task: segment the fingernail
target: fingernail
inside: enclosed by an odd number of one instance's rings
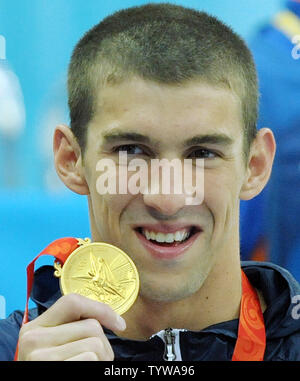
[[[118,330],[122,331],[126,329],[126,323],[124,319],[119,315],[117,315],[117,319],[116,323],[117,327]]]

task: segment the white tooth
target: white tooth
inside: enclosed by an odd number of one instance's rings
[[[151,232],[150,235],[151,239],[154,240],[156,239],[156,234],[153,232]]]
[[[190,234],[191,233],[186,231],[184,234],[183,239],[184,240],[188,237],[189,237]]]
[[[174,242],[174,234],[170,233],[168,233],[165,238],[165,242],[170,243]]]
[[[178,230],[175,234],[175,240],[177,241],[181,241],[183,236],[183,232],[179,231]]]
[[[157,242],[165,242],[165,235],[162,233],[157,233],[155,239]]]
[[[144,234],[149,241],[150,239],[150,233],[146,230],[144,230]]]

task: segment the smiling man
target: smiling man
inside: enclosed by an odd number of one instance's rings
[[[136,265],[140,279],[140,290],[134,305],[121,317],[106,305],[75,294],[61,296],[52,268],[39,269],[35,276],[34,297],[39,309],[30,311],[30,321],[20,329],[20,316],[16,314],[0,323],[0,328],[5,332],[0,341],[2,357],[8,359],[13,357],[19,339],[19,360],[300,360],[300,322],[292,312],[296,295],[300,294],[299,284],[283,268],[267,263],[240,263],[239,201],[253,198],[261,192],[270,177],[275,150],[275,141],[271,129],[256,130],[258,92],[255,68],[251,55],[244,42],[229,28],[213,17],[201,12],[169,4],[150,4],[145,6],[123,10],[107,18],[86,33],[75,48],[70,62],[68,83],[71,126],[58,125],[54,134],[54,154],[57,173],[68,189],[88,197],[92,241],[113,244],[127,253]],[[203,196],[200,203],[187,204],[188,191],[165,193],[161,191],[161,179],[150,172],[140,172],[140,181],[159,191],[121,192],[101,193],[96,185],[99,178],[99,162],[110,160],[116,169],[107,174],[118,183],[124,181],[124,173],[128,185],[134,174],[121,159],[120,153],[126,153],[128,161],[138,159],[150,166],[154,160],[192,160],[190,174],[195,181],[199,161],[203,175]],[[170,175],[170,190],[174,189],[176,181]]]

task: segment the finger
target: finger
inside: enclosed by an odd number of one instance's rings
[[[98,338],[92,337],[58,346],[49,348],[40,348],[29,353],[25,360],[30,361],[63,361],[82,354],[83,353],[94,353],[97,357],[98,361],[112,361],[114,357],[112,350],[108,350],[107,345],[102,340]]]
[[[63,361],[99,361],[97,355],[93,352],[85,352],[78,355],[72,357],[65,360]]]
[[[71,342],[80,340],[85,338],[92,337],[106,338],[101,325],[96,319],[85,319],[82,320],[60,325],[56,327],[44,327],[38,326],[26,331],[21,331],[20,336],[20,346],[25,347],[27,351],[31,351],[37,348],[43,348],[61,345]]]
[[[62,297],[46,311],[38,317],[24,326],[24,331],[34,326],[52,327],[84,319],[96,319],[102,325],[111,330],[116,330],[123,331],[126,327],[125,320],[119,315],[108,305],[85,297],[78,294],[70,294]]]

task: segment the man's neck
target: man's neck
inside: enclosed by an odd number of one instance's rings
[[[190,330],[199,331],[214,324],[234,319],[239,317],[240,302],[242,293],[241,286],[241,272],[239,256],[229,263],[225,261],[219,262],[213,267],[201,288],[194,294],[182,300],[170,302],[159,302],[143,298],[143,296],[139,296],[133,307],[123,316],[127,323],[127,329],[121,335],[128,338],[140,340],[145,340],[155,333],[168,327],[175,328],[181,328]]]

